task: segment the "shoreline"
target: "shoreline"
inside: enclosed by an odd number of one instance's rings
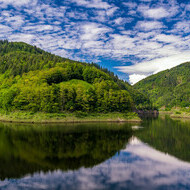
[[[75,121],[71,120],[47,120],[41,121],[25,120],[17,120],[1,119],[0,117],[0,122],[9,123],[20,123],[37,124],[64,124],[69,123],[67,124],[82,123],[101,123],[99,122],[107,123],[105,122],[110,123],[141,123],[142,121],[141,119],[137,120],[139,119],[130,119],[122,120],[118,119],[98,120],[73,120]]]
[[[190,113],[189,112],[185,112],[180,110],[181,111],[177,110],[173,110],[169,111],[159,111],[159,114],[162,115],[168,115],[172,118],[185,119],[190,119]]]
[[[0,122],[13,123],[17,123],[44,124],[52,124],[81,123],[98,123],[102,122],[119,123],[139,123],[143,121],[134,113],[132,112],[126,113],[128,114],[113,112],[115,113],[110,113],[102,114],[94,113],[88,114],[85,116],[76,116],[76,113],[70,113],[58,114],[60,113],[54,114],[49,114],[40,112],[40,113],[23,112],[19,111],[20,112],[14,112],[6,114],[0,114]]]

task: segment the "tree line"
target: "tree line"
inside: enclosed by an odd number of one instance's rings
[[[3,41],[0,41],[0,50],[2,50],[0,56],[0,108],[4,110],[27,110],[49,112],[74,111],[80,111],[91,112],[95,111],[102,112],[109,112],[118,111],[120,112],[131,111],[135,109],[152,109],[152,104],[146,95],[139,92],[127,83],[121,80],[111,72],[94,64],[83,63],[74,61],[54,55],[37,48],[24,43]]]

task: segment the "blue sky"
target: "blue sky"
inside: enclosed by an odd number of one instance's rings
[[[115,72],[121,78],[129,81],[133,84],[144,77],[175,66],[186,61],[190,61],[190,0],[61,0],[0,0],[0,39],[7,39],[10,41],[22,41],[39,47],[45,50],[61,56],[76,60],[91,62],[95,62]]]

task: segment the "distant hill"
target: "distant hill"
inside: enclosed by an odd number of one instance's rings
[[[82,63],[51,54],[40,49],[22,42],[9,42],[6,40],[0,42],[0,109],[9,111],[16,110],[24,110],[48,112],[77,111],[94,112],[114,112],[116,111],[121,112],[130,111],[136,109],[152,109],[152,104],[148,97],[140,92],[139,92],[126,82],[121,80],[111,72],[95,64]]]
[[[159,73],[146,78],[134,85],[134,88],[139,90],[140,92],[148,94],[148,95],[155,105],[159,107],[165,106],[169,108],[176,106],[179,107],[189,107],[190,105],[190,62],[186,62],[169,70],[167,70],[160,72]]]

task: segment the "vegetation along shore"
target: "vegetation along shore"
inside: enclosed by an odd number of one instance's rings
[[[102,114],[96,113],[88,113],[88,114],[83,112],[65,113],[51,113],[35,112],[37,113],[31,112],[21,111],[18,111],[14,112],[0,113],[0,121],[5,122],[26,123],[73,123],[94,122],[141,122],[141,120],[136,113],[132,112],[124,113],[115,112],[109,113],[100,113]]]
[[[57,56],[25,43],[19,42],[9,42],[5,40],[0,42],[0,106],[1,120],[7,121],[34,122],[57,122],[112,121],[135,121],[140,119],[135,112],[140,115],[143,113],[153,113],[158,115],[158,109],[160,113],[170,114],[172,117],[185,118],[190,118],[190,74],[190,62],[185,63],[173,68],[148,77],[142,80],[132,87],[128,82],[121,80],[113,73],[93,63],[89,63],[79,62]]]
[[[117,121],[140,120],[136,114],[132,114],[136,110],[151,110],[155,109],[151,101],[145,93],[142,93],[137,90],[127,82],[120,79],[113,73],[93,63],[87,63],[79,62],[57,56],[25,43],[19,42],[9,42],[6,40],[0,42],[0,104],[1,120],[9,121],[34,122],[47,122],[54,121],[52,122],[91,121]]]

